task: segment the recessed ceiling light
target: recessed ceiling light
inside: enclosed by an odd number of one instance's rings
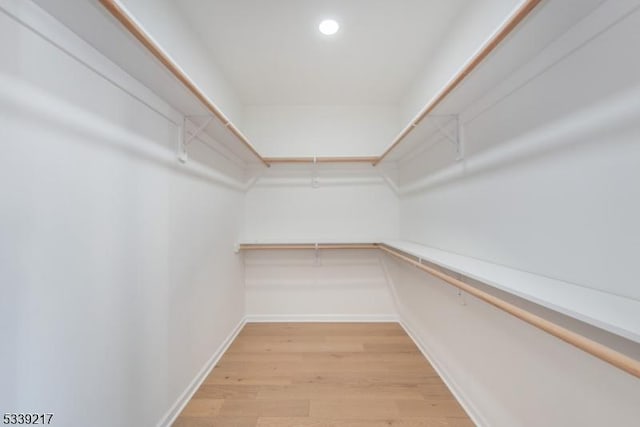
[[[319,25],[319,30],[322,34],[327,35],[332,35],[336,33],[339,29],[339,23],[332,19],[327,19],[322,21]]]

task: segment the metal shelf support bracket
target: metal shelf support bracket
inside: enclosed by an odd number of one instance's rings
[[[210,124],[213,119],[213,115],[208,115],[204,116],[184,116],[182,125],[179,127],[178,146],[178,158],[180,162],[185,163],[188,159],[187,148],[192,141],[197,138],[204,129]],[[189,131],[188,122],[194,117],[206,117],[205,121],[193,131]]]
[[[453,144],[456,152],[456,160],[459,161],[464,159],[464,131],[459,114],[454,115],[433,116],[433,121],[439,132]],[[455,126],[455,130],[452,134],[439,120],[443,117],[445,120],[453,118]]]

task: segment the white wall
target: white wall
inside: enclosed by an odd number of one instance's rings
[[[635,53],[640,39],[640,3],[608,1],[489,94],[462,112],[466,138],[466,159],[458,164],[440,145],[402,164],[400,234],[404,239],[634,299],[640,298],[635,268],[640,247],[640,193],[636,184],[640,179],[640,61]],[[463,307],[453,288],[405,268],[394,273],[401,315],[478,416],[483,425],[495,426],[566,426],[635,425],[640,414],[636,396],[640,396],[639,380],[492,308],[471,298]]]
[[[639,111],[640,61],[633,53],[639,38],[640,13],[636,11],[581,47],[570,50],[563,59],[546,69],[534,58],[530,64],[544,71],[523,83],[515,80],[500,89],[504,94],[481,111],[471,106],[463,115],[466,133],[466,160],[438,170],[424,167],[422,158],[415,158],[400,172],[412,176],[411,168],[422,171],[422,186],[407,182],[404,189],[414,189],[401,200],[401,236],[443,249],[636,299],[640,297],[634,274],[635,256],[640,250],[640,228],[636,220],[640,215],[640,204],[635,183],[640,177]],[[625,6],[609,2],[591,17],[590,27],[609,25],[604,17]],[[423,155],[432,159],[441,155],[434,150]],[[576,31],[571,38],[582,44]],[[553,58],[543,51],[539,58]],[[528,77],[526,73],[520,73],[521,80]],[[487,105],[482,98],[477,104]]]
[[[391,142],[400,127],[397,106],[246,106],[243,130],[259,151],[265,156],[347,156],[376,156],[383,152]]]
[[[165,118],[124,91],[145,92],[120,73],[121,89],[45,40],[48,35],[90,62],[96,68],[118,76],[119,70],[30,3],[3,1],[0,6],[21,16],[45,36],[37,35],[3,12],[0,17],[0,107],[0,129],[3,154],[0,161],[0,338],[3,344],[0,354],[0,409],[4,412],[54,412],[53,426],[150,426],[160,422],[235,327],[245,313],[241,258],[231,251],[241,228],[242,193],[233,189],[229,179],[194,163],[182,167],[175,160],[176,127]],[[149,95],[149,104],[161,105],[161,101]],[[176,114],[164,107],[168,117]]]
[[[353,167],[318,166],[315,172],[312,167],[288,167],[273,165],[246,195],[243,239],[247,241],[291,240],[304,241],[353,241],[374,242],[398,236],[399,212],[397,196],[371,166]],[[315,178],[318,184],[315,189],[311,183]]]
[[[351,321],[396,320],[396,313],[388,287],[386,278],[380,262],[379,250],[321,250],[317,252],[313,250],[295,251],[249,251],[244,254],[245,268],[246,302],[247,314],[250,320],[271,320],[275,319],[329,321],[344,320]]]

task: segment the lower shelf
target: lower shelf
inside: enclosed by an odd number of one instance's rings
[[[410,255],[420,260],[424,260],[532,302],[582,321],[615,334],[640,343],[640,302],[635,300],[597,290],[499,265],[405,241],[384,241],[383,245]]]
[[[506,292],[630,340],[640,344],[640,302],[635,300],[506,267],[410,242],[393,240],[378,243],[346,242],[258,242],[238,244],[239,250],[289,250],[304,249],[309,250],[332,249],[380,249],[530,324],[603,360],[635,376],[640,378],[640,361],[630,357],[517,306],[503,299],[479,289],[461,279],[431,267],[429,263]]]
[[[321,243],[317,242],[315,243],[241,243],[237,246],[239,250],[270,250],[277,249],[288,250],[305,249],[309,250],[326,249],[378,249],[378,245],[375,243],[355,243],[333,242],[325,242]]]

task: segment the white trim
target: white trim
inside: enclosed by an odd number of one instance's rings
[[[170,427],[199,388],[234,340],[247,322],[246,317],[243,317],[210,358],[171,407],[157,424],[158,427]]]
[[[369,314],[361,315],[339,314],[313,314],[309,315],[289,314],[253,314],[245,316],[245,323],[252,323],[281,322],[399,322],[398,316],[394,314]]]
[[[462,387],[457,383],[449,373],[444,364],[440,363],[434,356],[434,354],[431,350],[419,336],[401,316],[398,323],[399,323],[440,377],[454,397],[460,404],[477,427],[484,427],[490,425],[470,399],[465,394]]]

